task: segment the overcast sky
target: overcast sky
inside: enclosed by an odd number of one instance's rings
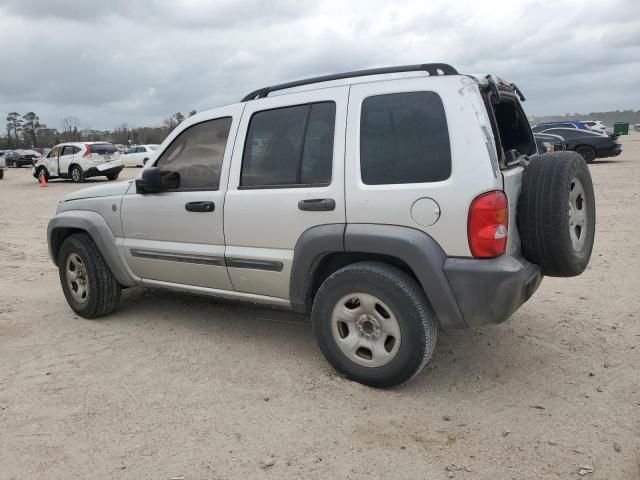
[[[78,116],[82,128],[110,129],[125,122],[130,126],[160,125],[162,119],[177,111],[202,110],[238,101],[245,93],[265,85],[317,75],[370,67],[445,61],[465,73],[495,73],[519,85],[527,97],[525,109],[530,115],[640,108],[640,0],[467,1],[337,0],[269,0],[265,1],[195,0],[2,0],[0,7],[0,124],[9,111],[35,111],[47,125],[60,129],[63,117]]]

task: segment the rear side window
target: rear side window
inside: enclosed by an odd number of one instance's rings
[[[418,183],[435,182],[445,180],[451,175],[451,151],[445,111],[441,98],[435,92],[410,92],[369,97],[363,101],[361,116],[360,161],[362,182],[369,185]]]
[[[274,187],[318,186],[328,185],[331,181],[335,124],[335,102],[323,102],[264,111],[255,113],[251,119],[244,150],[240,187],[251,188]]]
[[[113,144],[105,143],[102,143],[98,144],[92,144],[90,145],[91,151],[91,153],[96,153],[101,155],[110,154],[117,152],[117,148]]]
[[[72,146],[64,146],[62,151],[61,156],[72,155],[74,152],[74,147]]]
[[[188,128],[179,134],[162,154],[156,163],[163,175],[169,175],[174,178],[176,190],[218,190],[222,165],[228,137],[232,121],[231,117],[226,117],[196,124]]]

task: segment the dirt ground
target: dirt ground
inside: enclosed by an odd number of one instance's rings
[[[636,213],[640,204],[640,133],[623,138],[624,152],[619,158],[595,163],[591,168],[597,192],[598,222],[595,250],[588,271],[574,279],[545,279],[538,293],[507,323],[497,327],[441,335],[433,361],[412,383],[390,392],[371,389],[338,377],[319,353],[307,320],[292,313],[237,304],[192,295],[144,289],[126,290],[117,312],[96,322],[76,317],[65,302],[46,244],[46,225],[62,195],[81,187],[66,181],[51,181],[48,188],[40,188],[27,169],[9,169],[0,184],[0,479],[219,479],[244,478],[375,479],[640,479],[640,221]],[[133,177],[138,170],[128,168],[125,177]]]

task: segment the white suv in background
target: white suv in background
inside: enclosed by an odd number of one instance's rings
[[[588,127],[592,131],[603,134],[608,134],[608,130],[606,126],[601,122],[603,121],[596,120],[594,121],[590,120],[582,121],[582,123]]]
[[[104,176],[111,180],[116,180],[124,166],[117,148],[111,143],[101,142],[71,143],[60,144],[54,147],[44,156],[39,158],[33,167],[33,175],[38,181],[42,177],[47,179],[54,178],[69,178],[78,184],[91,177]]]
[[[155,144],[148,144],[146,145],[139,145],[131,147],[125,152],[123,157],[122,157],[125,167],[142,167],[154,154],[159,145]]]
[[[595,231],[595,202],[589,169],[581,156],[571,150],[537,155],[536,143],[519,100],[525,100],[517,87],[491,75],[482,77],[463,75],[447,64],[422,64],[344,73],[263,88],[248,95],[239,103],[196,114],[174,129],[135,180],[93,187],[66,195],[48,226],[48,244],[67,302],[76,313],[88,319],[107,315],[116,308],[123,288],[141,286],[173,289],[289,308],[309,315],[320,350],[340,373],[370,386],[391,387],[411,379],[426,365],[434,351],[439,327],[452,330],[504,322],[532,295],[544,276],[578,276],[589,263]]]

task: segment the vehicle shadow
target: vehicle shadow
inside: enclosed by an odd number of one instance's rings
[[[588,165],[590,166],[594,166],[610,164],[617,164],[628,163],[627,161],[623,160],[604,160],[598,159]]]
[[[226,344],[246,344],[248,336],[261,351],[279,351],[279,355],[291,356],[285,362],[305,364],[304,371],[317,371],[318,376],[336,375],[321,355],[314,338],[309,317],[286,310],[185,293],[154,289],[135,288],[124,291],[121,303],[116,312],[107,318],[107,322],[153,324],[156,331],[164,325],[166,332],[207,335],[208,341],[216,342],[217,333],[224,336]],[[445,394],[453,388],[460,391],[476,392],[487,384],[480,379],[490,376],[500,384],[507,384],[512,380],[519,382],[536,373],[530,367],[546,356],[557,355],[556,346],[542,343],[530,349],[523,345],[529,343],[525,335],[516,335],[508,323],[500,326],[452,332],[440,331],[435,353],[430,363],[421,374],[398,390],[420,396],[426,391]],[[530,324],[533,320],[518,312],[511,322]],[[288,346],[286,352],[281,351],[284,340]]]

